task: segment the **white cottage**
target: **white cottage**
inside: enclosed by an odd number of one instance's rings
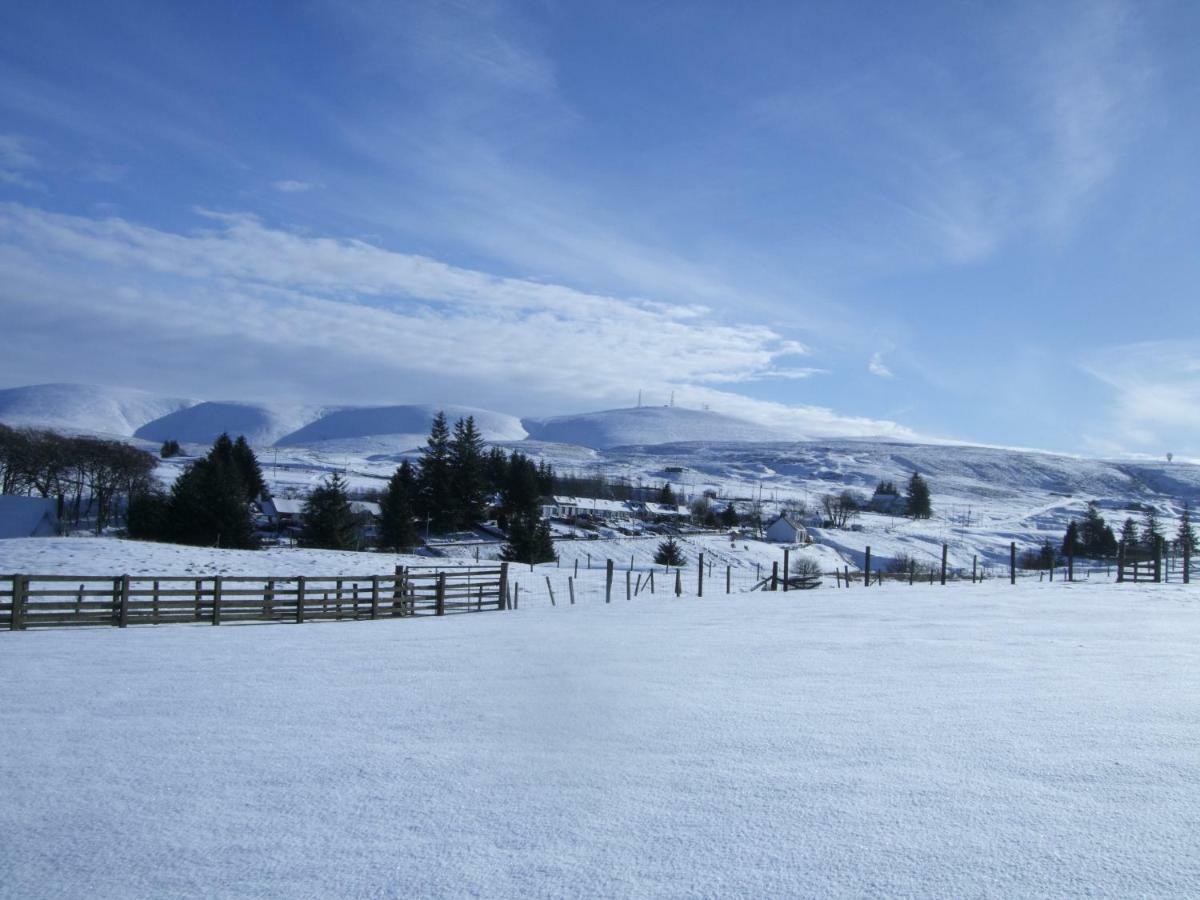
[[[798,544],[807,542],[808,533],[806,528],[789,514],[785,513],[779,516],[766,527],[765,536],[768,541],[786,544]]]

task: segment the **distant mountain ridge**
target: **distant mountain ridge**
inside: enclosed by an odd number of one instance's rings
[[[796,439],[766,426],[720,413],[677,407],[641,407],[525,420],[503,413],[458,405],[408,404],[369,406],[323,406],[281,402],[217,401],[159,397],[144,391],[89,385],[55,384],[0,389],[0,423],[94,433],[160,442],[172,439],[191,444],[209,444],[220,432],[243,436],[254,445],[372,452],[403,451],[422,445],[435,414],[442,409],[451,421],[472,414],[486,441],[515,442],[528,439],[598,449],[693,441],[750,443]]]

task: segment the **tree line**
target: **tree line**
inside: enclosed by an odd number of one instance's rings
[[[15,429],[0,424],[0,494],[24,494],[57,500],[59,522],[76,527],[88,521],[97,533],[118,522],[133,496],[150,488],[156,464],[154,456],[122,442],[82,436],[68,436],[41,429]]]

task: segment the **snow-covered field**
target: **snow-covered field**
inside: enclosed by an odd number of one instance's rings
[[[606,605],[594,589],[576,604],[414,621],[50,631],[0,635],[0,892],[4,897],[847,896],[1197,896],[1200,888],[1200,587],[989,584],[676,598],[659,596]]]

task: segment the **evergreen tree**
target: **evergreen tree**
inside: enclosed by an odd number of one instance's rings
[[[458,528],[470,528],[483,517],[487,507],[487,501],[484,444],[472,415],[456,423],[449,447],[449,454],[455,523]]]
[[[538,487],[537,470],[534,463],[518,451],[514,451],[509,460],[507,481],[502,492],[502,502],[504,510],[510,520],[518,516],[535,514],[541,494]]]
[[[735,528],[739,523],[739,518],[738,514],[734,508],[731,501],[721,513],[721,524],[728,528]]]
[[[131,494],[126,511],[127,536],[133,539],[155,541],[164,540],[168,534],[168,513],[169,495],[156,488],[151,488]]]
[[[166,507],[166,537],[174,542],[203,546],[219,546],[245,549],[257,546],[252,518],[241,471],[234,458],[232,441],[224,434],[217,438],[207,455],[188,466],[173,485]]]
[[[675,506],[677,502],[675,493],[669,483],[665,482],[659,492],[658,503],[667,506]]]
[[[381,512],[378,530],[378,547],[396,552],[402,552],[416,545],[419,541],[414,519],[413,499],[415,491],[416,477],[409,462],[404,460],[393,475],[380,501]]]
[[[931,494],[927,483],[918,473],[914,472],[909,481],[906,498],[908,515],[915,519],[928,519],[932,517]]]
[[[1080,529],[1078,524],[1073,518],[1068,525],[1062,543],[1062,547],[1061,551],[1063,556],[1070,557],[1082,555],[1084,549],[1081,543],[1080,536]]]
[[[1146,551],[1153,553],[1163,536],[1157,513],[1153,507],[1148,507],[1144,514],[1141,538],[1143,547]]]
[[[498,494],[502,492],[506,483],[508,474],[508,460],[503,451],[497,447],[491,447],[484,462],[485,479],[489,493]]]
[[[675,539],[669,536],[658,545],[654,560],[659,565],[680,567],[686,563],[684,553]]]
[[[1095,501],[1090,501],[1084,514],[1079,531],[1079,542],[1082,546],[1084,555],[1093,558],[1101,558],[1114,555],[1116,551],[1116,541],[1111,529],[1106,523],[1099,511]]]
[[[554,561],[558,558],[554,548],[549,523],[535,513],[525,512],[513,516],[509,524],[508,533],[508,541],[501,551],[501,558],[506,561],[532,564]]]
[[[340,475],[335,473],[309,494],[301,513],[301,533],[300,540],[303,546],[326,549],[341,550],[357,549],[360,542],[360,524],[349,503],[347,485]]]
[[[451,461],[450,432],[444,412],[439,412],[434,418],[426,446],[422,450],[419,465],[418,490],[416,508],[418,515],[425,517],[434,532],[443,533],[451,529],[455,523],[455,516]]]
[[[182,452],[179,442],[173,439],[169,439],[164,442],[161,448],[160,453],[161,458],[171,458],[180,455]]]
[[[247,496],[247,502],[253,502],[260,499],[267,500],[271,496],[258,461],[253,451],[243,436],[239,436],[232,446],[232,457],[237,466],[243,481]]]
[[[1190,503],[1185,501],[1181,513],[1176,538],[1177,544],[1181,552],[1186,548],[1189,554],[1194,554],[1197,549],[1197,539],[1194,528],[1190,519]]]
[[[1131,553],[1137,550],[1140,542],[1137,527],[1133,519],[1129,517],[1123,523],[1120,535],[1120,541],[1124,544],[1127,553]]]
[[[1053,543],[1047,538],[1043,542],[1039,551],[1039,557],[1040,567],[1046,569],[1052,568],[1055,564],[1057,556]]]
[[[554,487],[556,478],[554,470],[549,463],[544,460],[538,464],[536,477],[539,494],[545,496],[554,494]]]

